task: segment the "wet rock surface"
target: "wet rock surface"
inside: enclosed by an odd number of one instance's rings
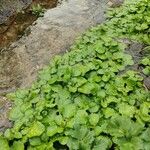
[[[29,2],[28,4],[25,0],[24,3],[20,6],[23,6],[19,8],[21,9],[17,9],[19,6],[16,5],[13,10],[13,13],[9,14],[12,16],[6,15],[5,17],[6,10],[7,12],[12,6],[11,7],[11,2],[6,2],[6,4],[0,1],[0,5],[1,3],[3,7],[7,4],[7,5],[6,9],[1,8],[0,10],[2,14],[0,16],[0,22],[1,20],[2,24],[0,24],[0,49],[7,47],[13,42],[14,42],[20,38],[21,36],[25,34],[25,29],[33,23],[38,18],[38,14],[35,14],[37,13],[40,13],[41,10],[42,12],[46,9],[48,9],[53,8],[57,6],[58,0],[32,0],[27,2]],[[33,11],[37,10],[35,9],[39,9],[38,6],[40,6],[40,9],[36,13]],[[8,19],[4,20],[1,18],[5,18],[8,17]],[[7,10],[7,6],[8,8],[10,4],[10,8]],[[24,8],[23,5],[23,4],[26,4]],[[20,2],[19,0],[18,3]],[[33,9],[34,7],[34,10]]]
[[[1,0],[0,3],[0,24],[6,23],[6,25],[9,19],[10,21],[10,16],[11,16],[15,15],[13,14],[20,11],[25,8],[29,6],[30,3],[31,5],[32,0]]]
[[[104,12],[107,4],[106,0],[66,0],[59,6],[53,9],[48,10],[45,14],[43,18],[39,18],[35,23],[35,25],[28,29],[31,33],[27,36],[22,37],[19,41],[15,43],[8,49],[1,51],[0,66],[0,94],[5,94],[16,89],[16,88],[21,87],[21,88],[29,86],[34,80],[36,78],[37,72],[40,69],[44,66],[48,64],[50,60],[54,55],[62,53],[69,49],[70,45],[74,42],[75,38],[83,33],[88,28],[104,21],[105,20],[104,16]]]

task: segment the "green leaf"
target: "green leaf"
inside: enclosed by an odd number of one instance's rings
[[[4,137],[0,136],[0,150],[10,150],[8,142]]]
[[[129,117],[133,117],[133,115],[134,115],[136,111],[134,106],[131,106],[125,103],[122,103],[118,105],[119,109],[119,112],[123,115],[125,115]]]
[[[98,41],[95,43],[95,47],[94,47],[97,53],[98,52],[100,54],[106,53],[105,52],[105,50],[104,45],[103,47],[101,41]]]
[[[100,82],[101,81],[101,77],[96,74],[98,73],[94,72],[91,72],[90,74],[89,81],[92,82]]]
[[[139,115],[141,118],[143,120],[147,122],[150,122],[150,114],[149,116],[150,110],[150,103],[148,102],[144,102],[144,103],[140,105],[140,108]]]
[[[110,108],[106,108],[104,110],[103,108],[103,112],[106,119],[107,118],[114,116],[116,113],[114,109]]]
[[[69,138],[66,136],[61,136],[63,137],[59,137],[58,139],[60,143],[61,144],[65,146],[66,145],[67,145]]]
[[[149,74],[150,76],[150,67],[148,66],[146,67],[142,70],[143,73],[148,76]]]
[[[76,106],[73,104],[67,104],[69,105],[65,105],[63,109],[63,112],[62,113],[64,118],[70,118],[74,116],[76,112]]]
[[[90,114],[89,119],[90,124],[94,126],[96,126],[99,121],[99,114]]]
[[[75,118],[75,123],[78,124],[86,124],[88,120],[88,115],[86,111],[84,110],[78,110],[76,115]]]
[[[141,25],[141,29],[144,30],[148,28],[149,28],[148,25],[149,24],[143,23]]]
[[[101,103],[102,107],[106,108],[109,104],[116,104],[120,102],[121,101],[114,96],[110,96],[105,99],[101,101]]]
[[[30,139],[31,138],[34,137],[39,136],[45,131],[45,127],[41,122],[37,121],[36,122],[35,121],[29,129],[29,131],[27,135]]]
[[[103,74],[102,79],[104,82],[108,82],[110,78],[110,75],[104,75]]]
[[[101,120],[101,125],[99,122],[100,126],[95,126],[94,130],[95,136],[99,136],[102,132],[102,134],[105,133],[105,132],[107,129],[108,122],[105,120],[102,121],[101,119],[100,122]]]
[[[51,137],[58,133],[62,133],[64,129],[55,125],[56,126],[49,126],[47,129],[47,136]]]
[[[29,140],[30,144],[33,146],[41,145],[42,143],[41,144],[41,139],[38,137],[34,137],[30,139]]]
[[[94,87],[93,83],[87,82],[89,83],[87,83],[82,86],[78,88],[78,90],[80,93],[89,94],[90,94],[95,87]]]
[[[100,136],[96,138],[96,140],[94,148],[91,150],[106,150],[111,148],[112,144],[111,140],[107,137],[103,136]]]
[[[77,140],[73,138],[69,138],[67,144],[70,150],[71,148],[72,150],[75,149],[75,150],[79,149],[79,144],[78,140]]]
[[[81,109],[88,109],[89,107],[89,105],[90,99],[84,95],[81,95],[77,97],[74,99],[75,104]]]
[[[97,96],[101,98],[105,98],[106,94],[105,90],[101,90],[97,92]]]
[[[142,59],[141,64],[145,65],[145,66],[150,64],[150,59],[147,58],[149,57],[144,57],[146,58]]]
[[[18,106],[14,107],[10,112],[10,115],[9,116],[10,120],[15,121],[23,117],[24,116],[20,109],[20,106]]]
[[[24,144],[20,141],[15,141],[13,144],[12,148],[11,146],[12,150],[24,150]]]
[[[56,115],[54,119],[55,119],[56,124],[60,126],[61,125],[62,125],[64,121],[63,122],[63,118],[62,115]]]
[[[143,149],[143,144],[142,140],[138,137],[134,137],[128,140],[124,138],[116,139],[114,141],[118,146],[119,144],[119,149],[122,150],[139,150]]]
[[[142,132],[143,128],[143,126],[141,124],[133,122],[132,120],[127,117],[123,116],[116,116],[116,117],[114,116],[109,122],[107,128],[107,132],[111,135],[117,138],[118,136],[118,138],[121,137],[128,137],[128,138],[130,137],[137,136]],[[126,125],[123,124],[126,123]]]
[[[142,134],[141,137],[144,141],[149,142],[149,144],[150,144],[150,138],[149,138],[150,137],[150,127],[145,130]],[[150,145],[149,146],[150,146]]]

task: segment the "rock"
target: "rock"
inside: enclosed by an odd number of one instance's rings
[[[143,74],[142,70],[144,69],[143,66],[140,65],[141,61],[144,57],[148,55],[149,57],[149,49],[150,47],[148,46],[145,47],[145,44],[139,43],[136,41],[131,40],[127,39],[119,39],[118,41],[125,43],[127,46],[125,53],[127,53],[131,55],[134,62],[134,65],[130,66],[127,66],[125,70],[121,71],[120,74],[122,74],[128,70],[133,70],[139,73],[140,73],[140,74],[143,78],[143,83],[144,87],[148,90],[150,90],[150,77],[147,77],[147,76]]]
[[[0,24],[7,23],[5,22],[10,22],[9,20],[10,16],[13,16],[15,12],[21,11],[22,9],[28,7],[29,5],[30,3],[31,5],[32,0],[0,0]]]
[[[5,128],[7,128],[11,127],[12,124],[11,123],[8,119],[8,114],[10,110],[11,106],[11,104],[5,97],[1,97],[0,95],[0,131],[4,131]]]
[[[21,76],[20,77],[20,72],[21,70],[20,65],[19,65],[21,60],[19,60],[19,57],[12,51],[2,51],[4,52],[0,52],[0,95],[4,95],[3,94],[11,92],[17,88],[15,87],[18,87],[20,83],[19,83]],[[14,79],[15,77],[15,81]]]
[[[144,80],[144,84],[147,89],[150,90],[150,77],[146,77]]]
[[[43,18],[39,18],[36,22],[36,25],[31,27],[30,30],[31,31],[30,35],[22,37],[20,40],[13,44],[10,48],[3,51],[1,55],[7,56],[4,61],[4,58],[0,59],[0,66],[2,66],[0,69],[0,81],[0,94],[4,94],[10,91],[12,91],[19,87],[23,88],[31,85],[31,84],[35,79],[37,75],[38,70],[49,64],[50,60],[54,55],[63,53],[69,49],[70,45],[72,45],[76,37],[77,37],[90,27],[94,26],[99,23],[103,22],[105,20],[104,13],[106,9],[107,1],[105,0],[66,0],[59,6],[53,9],[47,10]]]
[[[0,30],[0,34],[4,33],[8,28],[8,26],[3,24],[2,26],[1,24]]]
[[[145,46],[144,44],[136,42],[137,41],[128,41],[129,43],[128,42],[129,46],[126,50],[133,58],[135,64],[139,64],[143,56],[142,54],[141,56],[141,53],[143,49]],[[125,41],[124,43],[126,43]]]
[[[124,1],[125,0],[109,0],[108,5],[111,7],[118,7],[122,5]]]
[[[141,53],[143,50],[145,46],[145,45],[136,41],[128,39],[117,39],[117,41],[121,42],[127,45],[126,50],[125,48],[125,53],[126,53],[132,56],[132,58],[134,62],[135,63],[131,66],[126,66],[125,70],[122,71],[118,74],[122,74],[124,73],[128,70],[133,70],[137,72],[141,73],[142,76],[144,77],[142,73],[141,67],[140,69],[139,65],[144,55]]]

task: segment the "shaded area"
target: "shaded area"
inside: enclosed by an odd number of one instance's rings
[[[150,90],[150,77],[147,77],[147,76],[143,74],[142,70],[144,69],[142,65],[140,63],[143,58],[147,56],[150,56],[150,50],[149,46],[144,45],[146,44],[139,43],[135,41],[127,40],[129,39],[125,39],[121,42],[123,42],[128,45],[128,49],[127,47],[126,52],[127,53],[131,55],[134,61],[134,65],[126,68],[127,69],[123,71],[125,72],[129,69],[139,72],[140,74],[144,79],[143,83],[145,88],[148,90]]]
[[[38,4],[44,9],[46,9],[56,7],[57,3],[58,0],[32,0],[34,1],[28,0],[23,0],[21,1],[17,1],[13,2],[11,1],[6,3],[0,2],[0,3],[3,7],[1,8],[0,9],[1,10],[0,15],[0,49],[6,46],[8,46],[13,42],[19,38],[26,33],[27,34],[29,34],[28,30],[27,32],[23,31],[37,19],[37,16],[33,15],[32,12],[32,7],[37,5]],[[12,7],[8,7],[12,5],[10,4],[13,4]],[[2,8],[5,7],[7,7],[4,9]],[[14,4],[14,8],[13,6]]]

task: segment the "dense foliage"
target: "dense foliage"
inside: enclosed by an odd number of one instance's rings
[[[113,37],[123,36],[133,38],[147,43],[150,41],[149,32],[150,20],[145,18],[150,17],[150,5],[149,0],[133,0],[132,3],[127,1],[122,7],[109,11],[109,20],[105,23],[88,31],[81,37],[77,41],[72,47],[71,51],[61,56],[56,56],[53,60],[50,65],[41,71],[39,77],[38,81],[34,83],[30,89],[18,91],[8,95],[9,99],[13,100],[14,106],[10,114],[10,118],[14,123],[13,127],[7,130],[0,138],[0,149],[6,150],[10,149],[15,150],[48,150],[59,149],[82,150],[105,150],[109,149],[124,150],[150,150],[150,101],[149,92],[143,87],[142,78],[139,73],[131,70],[125,71],[126,66],[134,64],[132,57],[124,52],[126,45],[117,41]],[[141,64],[145,66],[143,72],[147,74],[150,60],[149,57],[142,59]],[[141,22],[146,24],[141,24]]]
[[[113,32],[113,35],[119,36],[127,38],[131,38],[140,41],[142,41],[149,44],[150,42],[150,0],[126,0],[122,7],[121,7],[114,9],[110,9],[110,11],[108,13],[108,18],[112,20],[107,23],[107,29],[111,32]]]

